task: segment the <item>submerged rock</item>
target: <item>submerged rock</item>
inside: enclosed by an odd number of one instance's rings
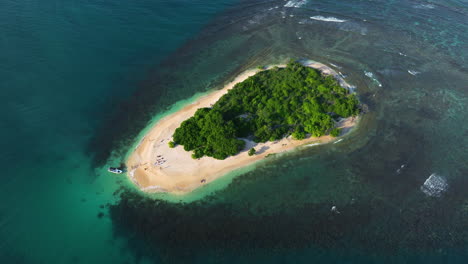
[[[438,175],[434,173],[429,176],[429,177],[420,188],[422,192],[429,196],[435,197],[439,197],[445,192],[448,187],[448,184],[444,177]]]

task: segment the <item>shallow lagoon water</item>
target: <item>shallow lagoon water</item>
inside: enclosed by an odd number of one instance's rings
[[[288,1],[191,2],[188,9],[186,1],[139,1],[128,3],[74,1],[64,4],[4,1],[0,5],[1,42],[2,110],[2,162],[5,166],[1,184],[0,259],[6,263],[92,263],[105,262],[140,263],[156,261],[170,263],[288,262],[363,263],[465,263],[467,259],[468,217],[466,128],[467,82],[467,10],[465,1],[329,1],[294,1],[287,7]],[[165,202],[167,197],[141,195],[126,178],[105,173],[105,166],[122,162],[144,128],[173,105],[217,87],[245,69],[284,61],[289,58],[307,58],[336,66],[357,89],[361,99],[369,108],[356,132],[339,143],[306,148],[263,162],[213,183],[213,188],[200,189],[182,203]],[[428,197],[419,188],[433,172],[447,180],[448,188],[440,198]],[[311,19],[318,16],[346,21],[341,23]],[[330,211],[336,205],[339,215]]]

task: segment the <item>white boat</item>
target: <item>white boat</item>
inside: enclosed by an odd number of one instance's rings
[[[122,170],[118,168],[110,167],[109,166],[108,171],[112,173],[119,174],[123,173],[123,170]]]

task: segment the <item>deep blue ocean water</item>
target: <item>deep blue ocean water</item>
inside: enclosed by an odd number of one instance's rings
[[[0,189],[0,263],[311,263],[468,263],[468,115],[466,111],[468,104],[468,2],[464,0],[423,1],[346,1],[330,0],[258,1],[152,0],[118,1],[102,0],[68,1],[2,0],[0,4],[0,116],[2,179]],[[265,161],[199,190],[195,198],[144,195],[135,190],[125,177],[107,174],[105,167],[122,162],[142,129],[177,103],[216,88],[242,70],[264,64],[283,62],[290,58],[306,58],[329,64],[347,76],[347,80],[356,86],[361,100],[369,108],[358,129],[340,143],[304,149]],[[429,197],[419,189],[426,179],[434,173],[444,178],[449,186],[441,197]],[[336,205],[341,214],[329,212]]]

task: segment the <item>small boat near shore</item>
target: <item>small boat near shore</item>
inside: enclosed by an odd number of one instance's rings
[[[122,174],[123,172],[124,171],[118,168],[113,167],[109,167],[108,170],[110,172],[116,174]]]

